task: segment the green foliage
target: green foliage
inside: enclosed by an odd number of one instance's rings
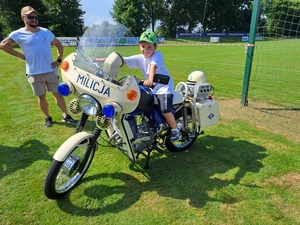
[[[0,0],[0,12],[1,10],[0,19],[0,24],[3,28],[2,27],[3,33],[7,35],[12,31],[24,26],[24,24],[22,20],[21,19],[21,14],[20,16],[21,9],[25,6],[30,5],[36,9],[41,15],[44,15],[47,10],[46,6],[45,6],[41,0],[35,0],[27,1],[23,0],[17,1],[4,0]]]
[[[175,37],[177,31],[186,27],[186,31],[190,32],[194,29],[199,22],[202,22],[203,16],[204,15],[205,1],[201,0],[196,1],[192,0],[184,1],[169,0],[165,1],[163,7],[164,15],[161,19],[162,30],[165,30],[165,36],[170,37]]]
[[[156,22],[164,17],[163,1],[159,0],[145,0],[144,2],[144,6],[146,11],[146,15],[151,23],[152,30],[154,31],[155,29]]]
[[[113,6],[113,11],[111,14],[114,19],[118,22],[125,25],[131,32],[134,36],[138,36],[143,32],[145,28],[149,26],[150,22],[149,17],[147,14],[147,10],[145,9],[144,4],[142,0],[130,1],[132,0],[116,0]]]
[[[62,1],[52,0],[48,2],[49,10],[49,16],[51,23],[49,27],[56,36],[61,37],[61,36],[72,37],[81,36],[83,33],[83,28],[84,22],[83,17],[84,13],[80,8],[81,5],[79,4],[80,0],[66,0]]]
[[[139,0],[133,4],[128,0],[116,0],[114,6],[112,14],[114,18],[118,21],[130,26],[133,30],[135,26],[132,24],[140,25],[142,24],[144,29],[148,27],[151,21],[152,28],[153,30],[157,20],[160,21],[159,33],[166,37],[175,37],[177,31],[192,32],[199,23],[202,23],[205,31],[248,31],[250,26],[251,14],[251,7],[252,1],[235,0],[225,1],[188,0],[184,1],[172,0],[161,1],[161,0],[150,1],[150,0],[140,2]]]
[[[56,36],[81,36],[83,33],[83,16],[84,12],[80,8],[81,5],[79,4],[80,0],[67,0],[63,1],[59,0],[36,0],[26,1],[24,0],[18,1],[0,0],[0,8],[1,12],[0,17],[0,26],[4,34],[8,35],[12,31],[24,26],[24,23],[21,19],[20,12],[23,7],[29,5],[36,9],[40,15],[40,26],[46,27],[51,29]]]
[[[204,30],[211,31],[227,32],[230,31],[248,31],[250,27],[251,15],[251,7],[253,1],[249,0],[246,1],[242,0],[212,0],[208,1],[207,10],[207,17],[204,22],[205,26]]]
[[[263,9],[264,15],[262,23],[266,23],[266,32],[272,34],[280,34],[283,38],[283,36],[290,37],[298,37],[300,17],[297,15],[300,15],[300,0],[295,1],[287,0],[274,0],[274,1],[263,4]]]

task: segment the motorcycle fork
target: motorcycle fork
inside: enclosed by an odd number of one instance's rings
[[[85,166],[90,155],[92,150],[96,147],[98,137],[100,136],[101,132],[101,130],[97,127],[95,127],[93,131],[93,135],[94,135],[90,142],[89,143],[88,148],[84,155],[83,159],[79,166],[78,171],[79,172],[81,173],[83,171],[84,167]]]
[[[83,113],[82,114],[80,120],[78,121],[75,133],[77,133],[81,132],[86,124],[87,121],[89,116],[87,114]]]

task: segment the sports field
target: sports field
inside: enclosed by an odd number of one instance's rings
[[[26,79],[24,62],[0,51],[0,101],[1,107],[0,122],[0,224],[154,224],[299,224],[300,218],[300,128],[299,111],[284,110],[274,112],[259,110],[266,105],[270,106],[269,102],[277,99],[276,91],[270,92],[267,100],[259,98],[256,106],[242,107],[240,103],[246,56],[244,45],[240,43],[225,45],[217,45],[183,46],[159,45],[158,49],[164,54],[166,64],[176,83],[186,80],[189,73],[196,69],[206,72],[208,82],[212,83],[215,90],[214,97],[220,104],[220,124],[204,129],[205,135],[201,135],[189,151],[174,154],[166,151],[163,155],[153,153],[149,170],[144,170],[145,159],[141,158],[136,164],[132,164],[117,150],[110,147],[103,139],[90,168],[80,184],[68,195],[57,201],[49,200],[44,196],[43,189],[44,180],[52,160],[52,156],[60,145],[73,134],[76,125],[65,125],[51,95],[47,95],[55,125],[49,129],[44,127],[44,117],[38,107],[37,102]],[[119,48],[121,54],[126,55],[138,53],[138,47]],[[288,101],[299,101],[299,87],[298,92],[294,90],[293,94],[286,92]],[[120,76],[130,73],[139,76],[138,71],[130,71],[123,67]],[[71,48],[65,48],[65,55],[75,50]]]

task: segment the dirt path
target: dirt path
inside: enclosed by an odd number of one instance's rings
[[[234,100],[218,100],[220,107],[220,117],[229,120],[244,120],[252,124],[259,129],[284,136],[295,143],[300,144],[300,111],[286,110],[276,109],[276,107],[272,107],[263,103],[256,103],[252,105],[245,107],[241,106],[239,98]]]

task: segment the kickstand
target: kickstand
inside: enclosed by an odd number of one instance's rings
[[[153,150],[147,150],[146,162],[145,169],[149,169],[150,155],[152,151]]]
[[[150,157],[150,155],[153,149],[147,149],[146,152],[147,150],[147,154],[143,152],[138,152],[136,159],[138,159],[139,155],[142,154],[146,159],[146,164],[144,168],[145,169],[149,169]]]

